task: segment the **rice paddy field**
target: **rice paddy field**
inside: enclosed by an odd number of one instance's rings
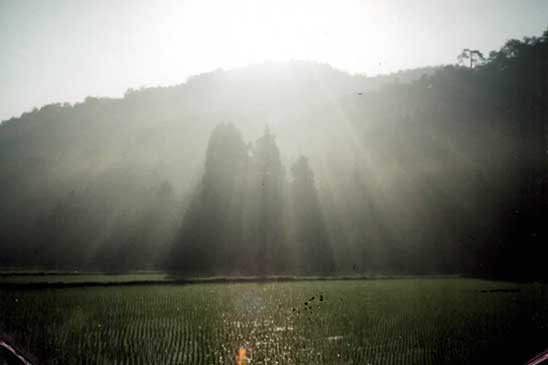
[[[548,347],[548,297],[545,284],[520,284],[457,278],[424,279],[423,278],[375,280],[327,280],[261,283],[215,283],[180,285],[171,284],[151,285],[36,288],[0,287],[0,333],[19,349],[32,355],[33,361],[48,364],[281,364],[525,364],[527,360]],[[242,361],[242,349],[247,360]]]

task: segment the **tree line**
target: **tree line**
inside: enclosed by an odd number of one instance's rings
[[[184,274],[363,273],[465,273],[473,275],[545,280],[548,275],[541,260],[546,256],[548,192],[547,179],[548,31],[540,36],[509,41],[487,56],[474,49],[463,50],[458,64],[373,78],[348,74],[325,65],[302,62],[275,65],[267,64],[229,71],[217,71],[191,78],[187,83],[169,88],[152,88],[129,92],[121,99],[90,98],[76,105],[50,105],[0,124],[0,241],[5,249],[0,252],[0,265],[5,268],[41,268],[65,270],[170,270]],[[243,136],[261,137],[249,144]],[[267,123],[276,134],[262,130]],[[235,125],[217,124],[223,120],[233,121]]]
[[[314,180],[314,176],[306,158],[302,156],[291,166],[291,178],[288,182],[275,137],[267,127],[263,136],[251,144],[244,143],[241,133],[233,124],[220,124],[213,131],[208,144],[203,176],[185,215],[170,256],[170,269],[175,272],[196,275],[230,274],[245,275],[270,275],[284,273],[296,273],[317,274],[333,272],[335,268],[328,235]]]

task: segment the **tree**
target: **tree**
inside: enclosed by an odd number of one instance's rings
[[[175,271],[197,274],[228,273],[232,268],[233,258],[241,248],[241,218],[243,206],[243,189],[248,161],[247,149],[244,143],[239,130],[231,124],[220,124],[214,130],[209,140],[206,156],[205,169],[201,183],[196,192],[185,216],[178,236],[175,242],[171,262],[171,269]]]
[[[469,61],[469,67],[472,68],[482,63],[485,59],[482,53],[478,50],[472,50],[467,48],[462,50],[462,52],[457,58],[459,64],[464,64],[468,59]]]
[[[274,137],[267,126],[263,136],[256,141],[252,148],[251,167],[249,179],[249,202],[246,221],[248,225],[248,242],[255,258],[254,263],[259,274],[268,274],[283,271],[285,267],[285,229],[284,214],[285,198],[284,194],[285,186],[285,172],[280,159],[280,153]]]
[[[295,242],[297,254],[297,269],[308,274],[313,273],[326,273],[334,270],[334,265],[329,238],[316,188],[314,182],[314,175],[308,163],[308,159],[302,156],[293,164],[291,171],[293,179],[291,186],[291,199],[293,210],[293,219],[295,227]]]

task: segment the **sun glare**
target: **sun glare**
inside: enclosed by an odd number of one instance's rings
[[[194,73],[205,69],[228,68],[269,61],[312,60],[329,63],[344,69],[355,70],[367,68],[372,73],[380,72],[387,66],[378,60],[382,45],[384,57],[391,52],[392,31],[386,21],[394,18],[384,16],[387,10],[375,2],[362,4],[355,2],[332,3],[312,1],[281,1],[265,3],[260,1],[237,0],[228,2],[195,2],[175,4],[169,14],[155,19],[155,26],[145,36],[158,47],[159,53],[165,56],[149,63],[148,67],[157,67],[161,64],[165,75],[177,75],[181,73],[181,65],[185,65],[185,73]],[[366,56],[361,50],[366,43],[368,51]],[[172,59],[172,63],[166,63],[166,59]],[[383,29],[382,33],[374,29]]]

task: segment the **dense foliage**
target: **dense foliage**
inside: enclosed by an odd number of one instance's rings
[[[77,105],[50,105],[0,124],[0,240],[4,248],[0,254],[0,265],[7,267],[41,267],[65,269],[105,269],[114,271],[157,268],[197,273],[362,272],[402,273],[457,272],[525,278],[547,278],[542,259],[546,254],[547,178],[548,32],[541,36],[511,41],[485,59],[468,49],[470,63],[373,78],[350,75],[321,64],[302,62],[265,64],[199,75],[176,87],[130,90],[123,99],[89,99]],[[262,134],[266,124],[273,131]]]

